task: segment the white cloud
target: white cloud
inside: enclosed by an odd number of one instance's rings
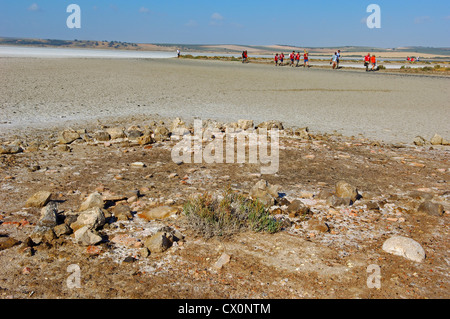
[[[217,13],[215,13],[211,15],[211,18],[210,25],[215,26],[216,26],[222,25],[224,18],[221,14]]]
[[[37,3],[33,3],[33,4],[29,6],[27,10],[30,11],[35,11],[33,12],[40,11],[40,8],[38,4]]]
[[[224,20],[224,18],[221,14],[217,13],[213,13],[215,14],[212,14],[211,19],[213,20],[220,21]]]
[[[150,13],[150,10],[149,9],[145,7],[141,7],[139,10],[140,13],[145,13],[146,14]]]
[[[450,20],[450,15],[443,18],[446,20]]]

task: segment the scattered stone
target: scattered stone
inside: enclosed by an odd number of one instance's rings
[[[335,185],[336,191],[336,196],[337,196],[341,198],[348,198],[352,200],[354,202],[358,199],[359,195],[357,189],[352,185],[344,181],[340,181]]]
[[[173,243],[171,239],[172,235],[168,237],[166,232],[159,232],[154,235],[148,238],[144,241],[144,246],[149,249],[151,253],[161,253],[165,251],[171,247]]]
[[[0,251],[7,249],[8,249],[15,246],[20,244],[21,243],[17,240],[11,237],[0,237]]]
[[[130,256],[126,257],[123,261],[125,263],[132,263],[136,261],[136,259],[134,258],[135,257]]]
[[[67,145],[66,144],[62,144],[57,146],[57,150],[61,152],[71,152],[71,148]]]
[[[117,204],[113,209],[112,212],[117,219],[123,221],[127,221],[133,219],[133,215],[132,214],[131,209],[129,206],[121,204]]]
[[[420,213],[424,213],[433,216],[443,216],[444,214],[444,209],[443,205],[432,202],[427,200],[428,201],[425,201],[419,206],[417,210]]]
[[[331,207],[349,206],[353,205],[353,201],[349,198],[342,198],[335,195],[330,195],[332,196],[328,197],[326,201],[328,205],[333,206]]]
[[[111,139],[113,140],[117,139],[126,138],[126,135],[123,129],[121,128],[107,128],[106,131],[110,136]]]
[[[34,234],[39,234],[37,233],[43,234],[54,227],[57,226],[58,222],[57,220],[58,218],[58,211],[56,203],[52,202],[50,204],[46,206],[41,209],[41,215],[39,220],[36,226],[33,231]]]
[[[21,147],[17,145],[0,145],[0,154],[15,154],[19,153],[23,151]]]
[[[272,129],[284,130],[282,122],[273,120],[270,121],[267,121],[263,122],[258,125],[258,129],[263,128],[261,129],[265,129],[269,131]]]
[[[143,134],[143,133],[139,128],[135,127],[132,127],[128,129],[126,133],[129,140],[136,140],[142,136]]]
[[[230,262],[231,256],[225,253],[223,253],[213,266],[214,269],[218,270],[222,269],[224,265]]]
[[[64,235],[69,235],[72,233],[72,229],[66,224],[60,224],[62,225],[55,226],[53,229],[53,230],[55,234],[58,238]]]
[[[259,182],[254,185],[250,191],[249,195],[251,198],[260,200],[264,205],[270,205],[270,206],[274,205],[275,201],[275,199],[279,197],[278,191],[281,187],[277,185],[269,185],[269,183],[268,182],[264,180],[260,180]]]
[[[426,141],[423,137],[419,136],[417,136],[414,140],[414,145],[418,146],[422,146],[426,145],[427,142]]]
[[[442,145],[443,143],[443,137],[437,134],[435,134],[430,141],[431,145]]]
[[[100,193],[95,192],[95,193],[90,194],[86,199],[81,205],[79,211],[85,211],[91,208],[103,208],[104,206],[104,201],[102,195],[98,194]]]
[[[178,212],[178,209],[174,207],[165,206],[161,206],[152,209],[148,211],[138,214],[139,217],[145,219],[149,221],[157,219],[164,219]]]
[[[172,179],[178,176],[178,174],[176,173],[173,173],[169,174],[168,178],[171,179]]]
[[[301,139],[306,140],[310,140],[311,138],[308,127],[304,127],[306,128],[299,128],[294,131],[294,136],[295,136]]]
[[[307,222],[309,230],[317,231],[321,233],[325,233],[329,232],[330,228],[329,228],[328,224],[316,219],[312,219]]]
[[[138,144],[144,146],[144,145],[153,144],[155,142],[153,138],[149,135],[143,135],[137,139]]]
[[[95,230],[105,225],[106,220],[105,217],[103,210],[97,207],[96,208],[92,208],[88,210],[81,212],[78,217],[75,223],[71,224],[70,227],[75,231],[81,228],[86,226],[89,229]]]
[[[245,130],[247,130],[254,127],[254,123],[253,120],[238,120],[237,125],[240,129]]]
[[[308,214],[310,211],[310,210],[302,201],[298,200],[295,200],[291,202],[287,209],[288,212],[290,217],[296,217]]]
[[[91,245],[86,248],[86,253],[90,255],[95,256],[100,255],[102,250],[100,247],[92,245]]]
[[[141,162],[133,162],[135,163],[131,163],[130,166],[133,167],[138,168],[142,168],[146,167],[145,163]]]
[[[101,242],[102,238],[98,235],[92,232],[90,228],[88,226],[84,226],[77,230],[76,230],[74,234],[76,242],[82,245],[86,246],[95,245]]]
[[[394,236],[385,241],[382,247],[383,250],[388,253],[403,257],[416,262],[421,262],[425,259],[426,255],[424,250],[421,245],[417,242],[410,238],[399,236]]]
[[[106,142],[111,140],[111,137],[109,133],[105,131],[98,131],[94,133],[93,138],[98,141],[101,142]]]
[[[146,257],[150,256],[150,252],[148,248],[146,247],[144,247],[139,250],[139,255],[144,258],[148,258]]]
[[[45,191],[39,191],[27,200],[26,205],[27,208],[32,207],[41,208],[45,206],[49,201],[52,194],[51,192]]]
[[[77,132],[73,130],[65,130],[61,132],[60,132],[58,136],[58,140],[60,143],[61,144],[69,144],[76,140],[80,138],[80,134]]]
[[[124,246],[128,247],[132,247],[136,248],[138,246],[139,240],[127,234],[118,234],[111,239],[111,242],[115,243],[115,244]]]
[[[171,133],[170,132],[166,127],[162,126],[158,126],[155,128],[154,135],[154,140],[157,142],[167,141],[170,140]]]

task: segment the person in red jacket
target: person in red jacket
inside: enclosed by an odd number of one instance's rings
[[[278,52],[275,56],[275,65],[278,66],[278,62],[279,58]]]
[[[308,68],[310,67],[309,64],[309,58],[308,51],[305,50],[304,53],[304,67],[308,66]]]
[[[296,56],[295,57],[296,63],[296,67],[299,67],[300,59],[300,52],[297,52]]]
[[[295,52],[296,51],[292,51],[291,55],[290,53],[290,58],[291,64],[290,64],[292,68],[294,66]]]
[[[281,66],[284,62],[284,53],[281,53],[280,56],[280,64]]]
[[[374,71],[376,64],[377,60],[376,62],[376,57],[374,54],[371,58],[372,67],[372,71]]]
[[[371,56],[369,52],[368,55],[367,54],[364,58],[364,65],[366,68],[366,72],[368,72],[369,68],[370,60],[371,62]]]

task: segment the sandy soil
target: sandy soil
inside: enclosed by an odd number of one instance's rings
[[[250,119],[261,122],[268,119],[277,119],[290,126],[308,127],[314,132],[329,132],[337,131],[347,136],[362,134],[367,137],[388,142],[411,143],[418,134],[429,140],[436,132],[449,140],[450,130],[447,118],[450,95],[448,88],[450,79],[438,77],[390,75],[354,71],[293,68],[278,68],[262,65],[215,61],[169,60],[144,60],[36,59],[2,58],[0,62],[2,73],[0,81],[0,134],[5,135],[29,127],[46,127],[51,124],[61,125],[134,115],[159,115],[173,117],[212,119],[231,121]]]

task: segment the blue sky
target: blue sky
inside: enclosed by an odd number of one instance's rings
[[[310,1],[239,0],[212,1],[196,0],[161,0],[157,1],[133,0],[0,0],[0,36],[55,39],[106,40],[146,43],[224,44],[270,45],[277,44],[321,47],[355,45],[385,47],[418,46],[450,47],[450,0],[419,1],[415,0],[374,0],[366,1],[356,0],[332,1],[324,0]],[[81,29],[68,29],[65,21],[69,15],[66,11],[67,6],[73,3],[81,7]],[[381,29],[369,29],[365,21],[370,14],[366,12],[367,6],[373,3],[381,7]]]

